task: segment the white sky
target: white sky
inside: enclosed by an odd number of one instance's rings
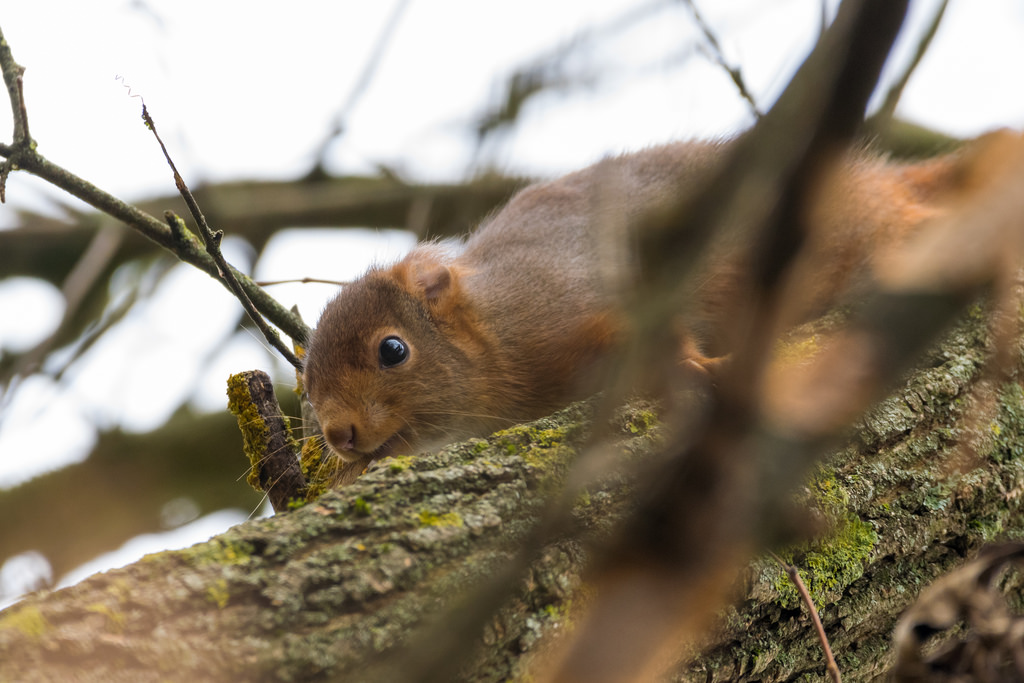
[[[314,153],[358,77],[395,3],[299,0],[288,3],[244,0],[35,0],[6,3],[0,11],[0,27],[22,66],[32,135],[49,158],[125,199],[173,192],[173,182],[153,139],[140,122],[140,105],[114,77],[120,74],[145,101],[186,180],[194,187],[203,181],[255,177],[292,178],[309,169]],[[491,0],[410,0],[373,82],[350,117],[345,138],[331,149],[330,168],[334,172],[371,173],[381,162],[416,180],[457,180],[475,168],[467,128],[497,93],[504,76],[539,53],[549,52],[590,26],[608,24],[640,2],[625,0]],[[207,277],[181,265],[155,295],[77,365],[61,386],[41,377],[30,378],[0,410],[0,488],[87,455],[97,426],[147,430],[161,423],[180,402],[190,398],[205,410],[223,409],[226,374],[272,363],[259,342],[244,335],[229,336],[237,305]],[[571,64],[609,77],[605,84],[541,97],[527,108],[519,129],[488,148],[477,164],[549,176],[587,164],[603,155],[679,138],[730,135],[750,124],[750,117],[725,74],[694,51],[700,40],[682,2],[663,11]],[[996,127],[1024,125],[1024,90],[1017,86],[1024,57],[1024,4],[1016,0],[953,0],[935,44],[905,93],[899,114],[956,135],[971,136]],[[777,94],[816,38],[819,0],[698,0],[698,5],[765,108]],[[387,260],[410,246],[409,236],[294,232],[278,239],[255,270],[259,278],[351,278],[373,259]],[[0,346],[26,348],[47,334],[59,317],[59,299],[50,287],[0,275]],[[8,206],[0,207],[0,228],[16,224],[16,207],[54,211],[54,201],[76,204],[36,179],[16,172],[7,183]],[[295,300],[311,323],[332,288],[305,286],[273,290],[288,306]],[[914,4],[909,31],[914,38],[939,2],[930,0]],[[160,404],[143,388],[155,375],[168,387]],[[0,105],[0,140],[10,142],[10,110]],[[228,243],[229,259],[247,268],[247,252]],[[14,459],[26,451],[40,454],[32,464]],[[224,345],[208,365],[209,348]],[[205,527],[193,538],[200,540],[213,532]],[[35,436],[48,434],[44,448]]]

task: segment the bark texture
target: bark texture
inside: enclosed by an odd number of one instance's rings
[[[996,380],[986,364],[991,350],[983,314],[975,307],[967,320],[931,351],[899,391],[871,410],[858,424],[847,445],[828,457],[810,480],[801,497],[833,522],[831,531],[814,543],[790,548],[783,557],[799,566],[820,613],[845,681],[869,681],[883,676],[892,665],[891,636],[897,617],[931,581],[961,564],[987,542],[1022,538],[1024,527],[1019,498],[1024,486],[1024,394],[1015,376]],[[746,598],[725,613],[719,630],[710,637],[698,662],[676,680],[695,681],[777,681],[824,678],[824,665],[807,616],[778,566],[769,558],[754,560],[747,572]],[[1003,587],[1009,591],[1020,584],[1015,577]],[[1014,361],[1019,369],[1021,350],[1017,347]]]
[[[444,621],[472,607],[472,591],[505,567],[536,523],[587,437],[592,411],[579,404],[551,418],[427,455],[384,460],[348,487],[297,510],[242,525],[193,548],[150,556],[131,566],[102,574],[60,592],[35,595],[0,613],[0,681],[230,681],[403,680],[403,645],[445,636]],[[845,446],[826,459],[796,498],[828,528],[818,540],[781,549],[782,556],[799,566],[817,604],[845,681],[870,681],[891,667],[890,635],[897,616],[932,579],[963,562],[985,541],[1022,537],[1020,498],[1024,488],[1024,393],[1014,377],[996,380],[985,369],[991,346],[986,317],[976,310],[929,354],[898,391],[863,418]],[[586,600],[579,576],[593,548],[629,504],[629,484],[620,472],[577,499],[572,511],[578,532],[546,546],[502,608],[479,634],[461,679],[473,681],[522,680],[555,635],[572,627],[573,605]],[[719,625],[698,648],[681,644],[676,681],[757,681],[820,680],[824,674],[822,656],[807,615],[782,569],[766,558],[751,562],[735,606],[723,608]],[[618,458],[630,468],[639,467],[658,441],[650,410],[637,404],[616,417]]]

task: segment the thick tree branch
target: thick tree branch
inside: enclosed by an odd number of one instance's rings
[[[73,588],[31,597],[0,613],[0,648],[5,674],[21,682],[72,680],[83,671],[102,681],[218,681],[413,680],[416,670],[395,670],[405,646],[418,638],[441,645],[453,635],[445,616],[470,609],[465,592],[506,568],[586,438],[587,410],[575,407],[557,417],[429,455],[383,460],[350,486],[296,511],[247,523],[192,549],[158,554],[126,568],[96,576]],[[986,540],[1022,525],[1024,396],[1016,382],[992,383],[981,372],[991,347],[986,318],[978,312],[932,351],[898,391],[859,421],[857,430],[812,476],[798,503],[800,517],[823,519],[826,531],[818,541],[778,550],[787,561],[807,568],[806,581],[847,682],[877,680],[893,662],[889,639],[898,616],[925,584],[964,561]],[[582,568],[624,511],[643,503],[627,477],[594,485],[574,505],[575,533],[555,539],[508,590],[500,611],[459,644],[474,652],[453,679],[481,683],[537,677],[558,637],[575,626],[594,593],[579,590]],[[789,581],[774,561],[759,558],[748,567],[736,588],[737,601],[706,630],[696,656],[694,643],[675,643],[677,662],[667,680],[691,683],[758,681],[772,683],[825,676],[820,645]],[[638,405],[616,420],[626,438],[615,445],[615,456],[632,471],[642,468],[663,431],[649,431],[650,411]],[[980,406],[989,406],[980,432],[969,417]],[[1018,591],[1020,576],[1003,587]],[[963,457],[968,440],[975,456]]]
[[[408,229],[421,238],[460,236],[528,182],[521,177],[485,176],[462,184],[412,184],[385,177],[341,177],[310,181],[245,181],[213,184],[192,190],[211,223],[248,241],[258,252],[276,232],[289,227],[374,228]],[[59,284],[96,230],[121,222],[103,213],[87,213],[68,210],[68,219],[24,212],[21,217],[22,227],[0,231],[0,270],[6,273],[32,275]],[[135,203],[141,212],[158,217],[167,209],[182,215],[187,209],[180,197],[170,195]],[[152,242],[127,233],[116,262],[147,256],[154,251]]]

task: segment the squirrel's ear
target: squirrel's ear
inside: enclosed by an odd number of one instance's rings
[[[415,268],[415,283],[422,291],[427,301],[435,301],[441,297],[450,289],[452,282],[452,273],[447,266],[437,263],[424,263]]]

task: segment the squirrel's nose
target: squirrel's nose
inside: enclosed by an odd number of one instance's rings
[[[354,425],[328,425],[324,430],[324,435],[329,445],[337,451],[352,451],[355,447],[355,429]]]

